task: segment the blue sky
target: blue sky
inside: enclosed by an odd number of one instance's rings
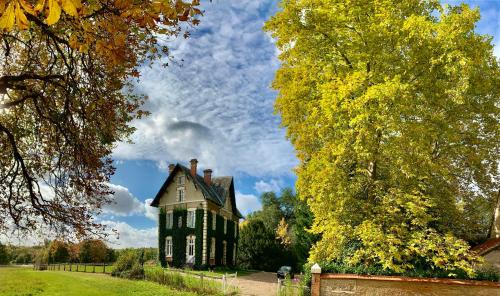
[[[260,208],[259,194],[268,190],[278,191],[287,186],[293,187],[296,179],[293,173],[294,166],[298,163],[291,145],[285,138],[285,131],[279,127],[279,118],[272,113],[275,93],[270,87],[275,71],[279,66],[272,39],[261,30],[264,22],[277,11],[277,0],[214,0],[203,4],[205,13],[200,26],[192,30],[190,39],[163,40],[171,49],[175,62],[165,69],[158,63],[141,69],[141,80],[136,87],[136,91],[150,96],[145,108],[152,112],[151,116],[133,123],[137,130],[132,138],[135,144],[120,143],[116,148],[114,154],[117,170],[111,181],[111,186],[115,193],[116,203],[107,207],[102,221],[120,232],[120,238],[113,241],[116,247],[156,246],[156,211],[146,205],[155,195],[167,176],[168,163],[179,162],[188,165],[190,158],[199,159],[199,169],[212,168],[215,176],[230,175],[235,177],[238,207],[245,214]],[[494,42],[500,45],[500,1],[465,1],[473,6],[479,6],[483,16],[476,31],[494,36]],[[446,1],[457,5],[461,1]],[[500,56],[498,45],[494,51]]]

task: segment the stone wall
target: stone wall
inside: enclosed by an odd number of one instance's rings
[[[481,281],[458,280],[448,279],[412,278],[407,277],[385,276],[364,276],[348,274],[321,274],[320,270],[316,269],[313,275],[311,291],[313,296],[339,295],[374,296],[411,296],[419,295],[426,296],[454,296],[458,295],[469,296],[500,296],[500,283]]]

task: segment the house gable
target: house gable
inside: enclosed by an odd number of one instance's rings
[[[243,217],[236,207],[233,177],[223,177],[213,178],[212,184],[208,185],[204,180],[204,178],[198,175],[193,176],[189,169],[179,164],[177,164],[172,170],[167,179],[162,186],[150,206],[157,207],[169,204],[175,204],[177,202],[177,188],[178,190],[177,179],[180,176],[185,176],[185,192],[186,202],[191,202],[203,200],[208,200],[220,207],[231,213],[238,218],[242,218]]]

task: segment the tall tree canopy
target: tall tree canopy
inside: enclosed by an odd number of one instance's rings
[[[467,241],[485,235],[491,220],[492,201],[498,192],[500,77],[498,61],[494,56],[491,38],[473,31],[481,15],[467,6],[443,6],[436,0],[421,1],[367,0],[288,0],[282,2],[280,11],[266,23],[266,28],[276,38],[282,63],[273,85],[279,92],[275,107],[300,158],[297,187],[300,196],[306,199],[314,215],[313,231],[323,236],[312,250],[310,260],[338,260],[344,257],[349,264],[374,264],[398,272],[422,266],[444,270],[461,270],[473,274],[472,265],[478,258],[468,251]]]
[[[130,77],[138,77],[137,66],[149,62],[168,53],[168,48],[158,44],[158,39],[188,33],[183,29],[198,23],[199,1],[165,0],[133,1],[129,0],[0,0],[0,168],[0,232],[5,232],[14,225],[17,229],[32,231],[44,224],[59,232],[73,233],[81,237],[101,230],[92,218],[102,205],[109,201],[109,189],[106,184],[114,170],[110,157],[113,146],[117,141],[126,140],[133,130],[129,125],[130,121],[144,114],[139,108],[146,98],[130,93]]]

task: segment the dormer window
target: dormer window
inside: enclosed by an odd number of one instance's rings
[[[177,185],[180,186],[184,186],[185,184],[185,177],[186,176],[182,175],[178,177],[177,180]]]

